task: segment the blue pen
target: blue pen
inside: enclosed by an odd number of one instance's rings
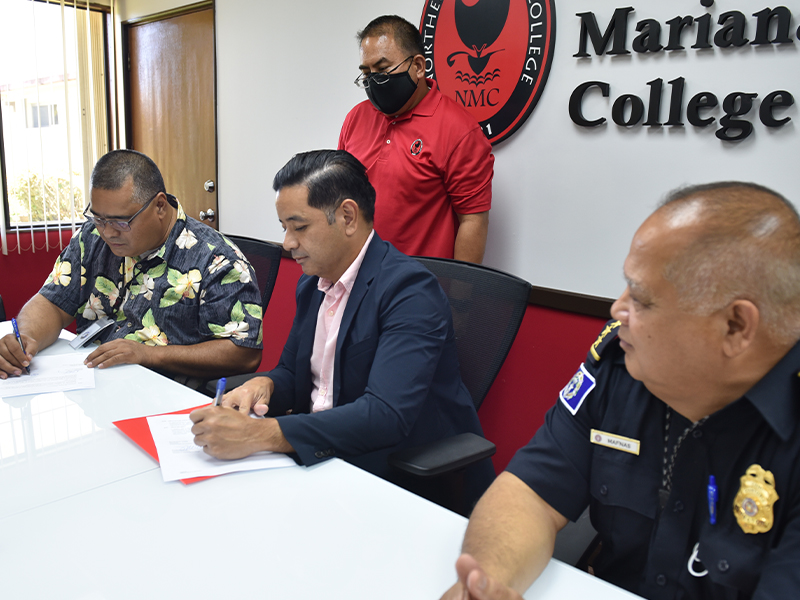
[[[714,476],[710,474],[707,492],[708,498],[709,516],[710,524],[714,525],[716,522],[716,506],[718,498],[718,490],[716,485]]]
[[[226,378],[222,377],[224,378],[219,379],[217,386],[215,399],[213,405],[214,406],[219,406],[219,404],[225,391],[226,385]]]
[[[12,317],[12,324],[14,333],[22,351],[26,354],[25,348],[20,335],[16,319]],[[24,367],[27,374],[30,374],[30,370],[29,367]]]

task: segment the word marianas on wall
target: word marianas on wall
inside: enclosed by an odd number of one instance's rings
[[[576,13],[581,22],[578,52],[572,56],[580,60],[590,60],[589,41],[597,57],[604,54],[616,56],[638,53],[687,52],[685,45],[698,52],[713,52],[714,46],[726,52],[747,45],[756,46],[794,44],[793,36],[800,37],[800,30],[792,31],[792,13],[786,6],[759,10],[750,17],[737,10],[722,12],[714,25],[710,13],[699,16],[676,16],[663,24],[654,19],[639,19],[634,28],[638,32],[629,45],[628,30],[633,7],[616,8],[603,34],[593,12]],[[656,78],[646,83],[650,88],[645,111],[645,100],[634,94],[620,94],[612,103],[611,120],[619,126],[684,127],[684,119],[693,126],[703,128],[714,124],[721,100],[710,91],[699,92],[686,101],[686,81],[684,77],[677,77],[667,82],[669,88],[666,95],[663,78]],[[718,139],[730,142],[744,140],[753,133],[754,128],[748,117],[758,92],[733,91],[721,101],[723,115],[719,119],[719,128],[714,132]],[[596,127],[606,122],[606,117],[584,115],[583,102],[589,91],[599,90],[603,97],[609,97],[612,85],[603,81],[585,81],[572,92],[569,103],[569,115],[574,123],[583,127]],[[781,127],[791,120],[782,110],[794,104],[794,98],[788,90],[775,90],[762,97],[758,111],[758,118],[764,126],[772,128]],[[667,120],[661,122],[662,98],[669,95]],[[703,6],[711,7],[715,0],[700,0]]]

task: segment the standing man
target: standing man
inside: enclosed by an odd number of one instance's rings
[[[411,23],[397,16],[383,16],[375,19],[357,35],[360,46],[360,75],[354,83],[364,89],[369,99],[357,105],[346,117],[339,137],[339,149],[347,150],[366,166],[369,178],[376,191],[375,228],[384,238],[406,254],[443,257],[481,263],[485,249],[491,204],[494,159],[490,144],[473,116],[439,91],[435,80],[425,78],[425,61],[420,33]]]
[[[762,186],[732,182],[686,188],[675,193],[637,230],[623,269],[627,287],[611,308],[615,320],[604,329],[531,442],[517,454],[474,509],[456,567],[459,581],[444,597],[448,599],[518,599],[544,568],[552,554],[556,532],[588,506],[602,546],[592,565],[595,575],[651,600],[682,599],[690,600],[793,598],[800,597],[800,266],[800,218],[790,202]]]
[[[39,292],[25,304],[17,319],[27,355],[23,353],[13,334],[0,339],[0,379],[20,374],[38,352],[55,342],[61,330],[75,320],[79,335],[91,328],[98,330],[93,336],[103,343],[86,358],[87,367],[104,368],[120,364],[140,364],[168,375],[195,388],[204,379],[255,371],[261,359],[261,297],[249,264],[236,247],[215,230],[187,216],[175,197],[166,193],[160,170],[149,157],[131,150],[117,150],[100,157],[91,174],[90,204],[84,213],[86,221],[57,260],[52,273]]]
[[[297,284],[297,309],[293,326],[277,367],[225,395],[221,407],[206,407],[193,412],[195,442],[216,458],[240,458],[262,450],[294,453],[301,464],[312,465],[336,456],[395,483],[405,485],[402,472],[390,470],[386,457],[392,452],[467,432],[482,434],[474,405],[460,377],[450,305],[435,276],[415,260],[404,255],[378,237],[372,227],[375,193],[360,162],[344,151],[323,150],[296,155],[275,176],[273,187],[277,191],[276,210],[286,234],[284,244],[305,273]],[[465,470],[467,501],[471,507],[495,475],[487,458]],[[268,419],[249,418],[251,411]]]

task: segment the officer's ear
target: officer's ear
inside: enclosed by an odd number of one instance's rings
[[[752,301],[744,299],[736,299],[722,310],[722,316],[725,320],[725,334],[723,342],[723,350],[726,356],[733,358],[745,352],[755,340],[760,323],[760,313],[758,308]]]
[[[339,207],[343,221],[346,235],[351,235],[357,231],[358,223],[361,217],[358,205],[354,200],[348,198],[343,201]]]

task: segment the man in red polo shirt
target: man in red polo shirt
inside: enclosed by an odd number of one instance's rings
[[[425,62],[420,32],[409,22],[397,16],[383,16],[375,19],[357,35],[360,45],[360,74],[355,83],[365,89],[369,100],[359,104],[347,115],[340,134],[339,148],[354,154],[367,168],[369,180],[376,189],[375,230],[405,254],[445,257],[480,263],[483,258],[488,230],[494,158],[489,144],[476,120],[462,107],[440,93],[435,80],[425,79]]]

